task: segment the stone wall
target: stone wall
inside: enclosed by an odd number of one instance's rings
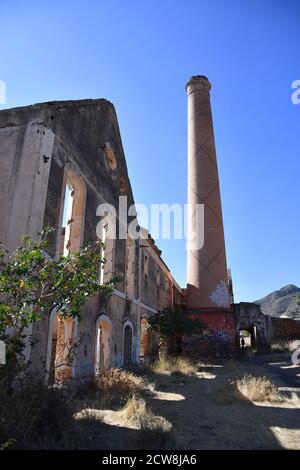
[[[271,338],[272,342],[281,341],[300,340],[300,320],[296,321],[292,319],[284,318],[279,318],[271,317]]]
[[[256,348],[259,352],[265,350],[269,348],[270,340],[270,318],[266,316],[261,312],[260,308],[257,304],[253,303],[246,302],[242,302],[238,304],[234,304],[234,308],[236,323],[236,327],[237,341],[239,341],[239,332],[242,330],[246,330],[251,334],[252,342],[252,346]]]

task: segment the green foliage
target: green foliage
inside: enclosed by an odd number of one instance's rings
[[[161,312],[151,317],[148,321],[148,327],[153,333],[157,333],[162,340],[167,340],[171,339],[176,336],[190,336],[193,334],[201,334],[205,326],[204,322],[198,320],[194,320],[188,317],[186,313],[181,310],[174,310],[166,309]]]
[[[81,310],[88,297],[101,293],[105,296],[111,296],[114,284],[121,279],[120,275],[115,276],[107,283],[99,285],[99,268],[104,261],[101,257],[101,242],[92,242],[82,246],[79,250],[56,260],[47,255],[50,233],[54,230],[48,229],[41,233],[40,241],[34,241],[27,235],[22,238],[21,246],[12,253],[8,252],[4,247],[0,245],[0,339],[4,337],[6,329],[12,327],[15,333],[9,337],[9,345],[16,345],[20,340],[25,327],[41,320],[49,309],[56,306],[63,317],[69,316],[80,321],[81,317]]]

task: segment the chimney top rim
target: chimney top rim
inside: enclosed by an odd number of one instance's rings
[[[194,83],[196,82],[204,84],[209,87],[208,90],[210,90],[211,86],[211,84],[207,77],[204,75],[192,75],[186,84],[185,89],[187,92],[188,87]]]

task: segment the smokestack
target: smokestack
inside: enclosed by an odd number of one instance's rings
[[[195,228],[196,204],[204,204],[204,244],[202,248],[188,246],[187,284],[187,309],[192,313],[204,313],[224,311],[229,309],[229,299],[224,235],[216,153],[210,99],[211,84],[205,76],[200,75],[191,77],[186,86],[188,98],[188,201],[189,205],[188,220],[188,239]]]

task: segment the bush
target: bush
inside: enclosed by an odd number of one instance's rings
[[[152,367],[153,372],[158,373],[170,373],[173,375],[193,375],[197,372],[198,368],[193,362],[188,359],[184,357],[172,357],[164,356],[157,361],[156,361]]]
[[[283,340],[272,344],[271,347],[272,352],[280,352],[278,353],[285,352],[294,352],[298,347],[299,349],[300,342],[299,340],[295,340],[283,341]]]
[[[240,392],[241,396],[251,401],[261,402],[270,401],[276,402],[282,400],[275,385],[271,380],[266,377],[255,376],[249,375],[245,375],[245,376],[233,382],[232,381],[232,385]]]
[[[111,368],[102,371],[95,379],[95,382],[97,390],[97,396],[101,399],[102,405],[119,405],[125,402],[134,395],[140,394],[147,386],[147,384],[143,378],[138,376],[131,372],[116,368]]]
[[[137,435],[136,448],[141,449],[160,449],[174,445],[174,438],[172,425],[168,420],[161,416],[154,415],[143,399],[139,397],[134,396],[129,399],[121,411],[119,412],[121,423],[128,426],[128,425],[140,430],[139,434]]]
[[[50,387],[46,386],[42,378],[28,375],[17,381],[11,389],[1,386],[0,393],[1,406],[0,411],[0,448],[35,449],[72,448],[72,416],[70,392],[67,388]]]

